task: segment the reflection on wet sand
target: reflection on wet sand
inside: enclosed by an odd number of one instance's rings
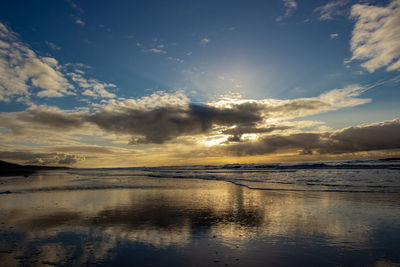
[[[217,181],[136,178],[129,189],[104,189],[105,181],[99,181],[103,187],[89,188],[83,187],[79,190],[64,189],[70,178],[78,184],[85,184],[79,177],[71,178],[67,172],[62,174],[49,182],[53,188],[59,186],[60,190],[28,192],[27,188],[51,187],[46,183],[50,176],[35,177],[31,180],[15,182],[11,191],[22,192],[1,195],[0,231],[0,265],[43,264],[77,265],[93,263],[100,265],[136,263],[138,265],[167,263],[177,265],[207,265],[220,262],[232,265],[259,265],[265,263],[286,265],[297,262],[307,264],[318,262],[330,265],[356,263],[360,252],[370,251],[372,255],[363,260],[370,263],[384,260],[388,262],[399,261],[396,246],[400,230],[400,197],[396,195],[322,192],[283,192],[251,190],[225,182]],[[315,258],[318,253],[332,255],[327,259]]]

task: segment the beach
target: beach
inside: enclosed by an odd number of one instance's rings
[[[77,266],[81,265],[114,266],[308,266],[385,266],[400,263],[399,243],[400,239],[400,194],[393,192],[358,192],[315,190],[271,190],[253,189],[227,181],[213,179],[182,178],[182,171],[168,171],[168,177],[156,177],[154,170],[117,170],[98,169],[94,170],[44,170],[27,177],[1,177],[0,193],[0,266],[33,265]],[[175,174],[181,178],[169,178]],[[191,170],[191,174],[198,172]]]

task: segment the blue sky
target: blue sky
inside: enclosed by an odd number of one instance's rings
[[[242,153],[241,148],[224,161],[208,155],[186,161],[176,153],[176,143],[194,142],[200,154],[211,149],[209,143],[219,148],[215,155],[224,150],[265,141],[269,137],[328,133],[333,135],[347,127],[370,127],[390,121],[397,127],[400,108],[400,34],[399,1],[311,1],[277,0],[266,1],[95,1],[3,1],[0,16],[4,52],[1,56],[4,64],[0,74],[0,110],[3,117],[12,122],[0,124],[3,158],[20,162],[63,163],[52,158],[68,159],[83,166],[97,166],[105,157],[88,151],[88,147],[114,150],[116,161],[119,154],[140,154],[139,164],[147,165],[150,157],[160,158],[160,163],[170,164],[170,158],[179,159],[179,163],[283,160],[279,155],[289,155],[286,159],[293,160],[306,148],[302,145],[271,151]],[[197,105],[204,108],[215,108],[219,113],[223,108],[243,110],[241,106],[250,103],[265,108],[253,110],[261,118],[245,126],[258,130],[242,131],[232,137],[224,133],[223,127],[243,127],[239,122],[213,117],[210,128],[199,130],[185,130],[192,124],[180,121],[173,124],[174,134],[153,140],[154,133],[135,122],[128,125],[102,125],[87,118],[112,109],[120,115],[121,109],[138,112],[154,112],[158,109]],[[77,119],[76,132],[69,130],[67,135],[59,136],[61,128],[42,118],[55,117],[54,112],[61,116],[84,116]],[[325,106],[305,107],[297,104],[298,110],[292,114],[274,113],[269,108],[281,105],[287,106],[300,101],[315,101],[324,101]],[[59,139],[54,145],[47,136],[32,142],[33,137],[40,136],[41,126],[58,133]],[[382,150],[379,144],[372,149],[335,153],[347,158],[351,153]],[[312,146],[315,152],[305,160],[321,158],[321,147]],[[259,130],[280,125],[290,128],[268,132]],[[397,138],[392,146],[383,146],[384,150],[395,151],[398,147]],[[21,134],[15,128],[23,126],[31,130]],[[154,121],[153,131],[159,131],[162,123]],[[139,156],[132,156],[132,160],[121,164],[131,166]],[[18,154],[24,152],[33,156],[22,159]],[[34,119],[32,112],[40,113],[42,117]],[[193,144],[179,150],[189,151]],[[190,115],[200,118],[192,109]],[[241,143],[228,143],[232,138]],[[202,139],[214,139],[208,143]],[[49,146],[55,151],[49,154]],[[24,121],[23,116],[33,119]]]

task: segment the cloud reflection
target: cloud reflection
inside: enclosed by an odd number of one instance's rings
[[[184,257],[193,259],[192,251],[200,241],[208,248],[213,246],[233,255],[239,250],[246,254],[255,243],[260,249],[278,245],[288,250],[288,240],[304,238],[300,243],[307,247],[308,242],[320,243],[324,247],[356,249],[368,249],[370,240],[376,235],[382,221],[391,222],[393,208],[387,203],[400,200],[389,196],[380,196],[381,200],[374,194],[348,194],[329,192],[282,192],[253,190],[219,181],[180,180],[164,178],[158,179],[130,177],[131,183],[135,183],[136,189],[82,190],[63,191],[59,190],[2,195],[1,208],[1,227],[2,237],[1,250],[7,252],[0,255],[2,261],[13,264],[17,261],[28,263],[35,261],[48,264],[79,264],[117,262],[125,248],[136,249],[142,248],[151,251],[171,251],[168,253],[185,253]],[[83,189],[87,182],[94,183],[95,177],[81,177],[80,181],[75,175],[63,174],[65,176],[41,176],[36,181],[33,177],[29,187],[40,186],[50,188],[48,184],[65,184],[67,178],[78,182]],[[149,187],[140,187],[143,183],[158,184],[159,188]],[[26,182],[22,182],[14,187],[27,187]],[[102,183],[103,178],[97,182]]]

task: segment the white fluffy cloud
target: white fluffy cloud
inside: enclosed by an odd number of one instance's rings
[[[108,88],[114,88],[117,86],[113,84],[101,82],[93,78],[89,79],[84,78],[81,73],[75,72],[73,73],[68,73],[68,76],[70,76],[72,80],[78,84],[83,90],[82,95],[94,97],[109,98],[114,98],[115,94],[111,93],[105,89]]]
[[[117,97],[108,89],[115,89],[116,85],[99,81],[97,79],[84,77],[85,73],[79,68],[90,68],[83,64],[76,64],[68,63],[61,66],[55,58],[46,56],[46,57],[37,55],[28,45],[20,41],[17,35],[6,26],[0,22],[0,101],[9,101],[17,97],[17,101],[23,99],[28,100],[30,95],[35,95],[39,97],[59,97],[78,94],[97,98],[112,98]],[[60,49],[54,46],[54,44],[46,42],[52,49]]]
[[[386,6],[374,6],[366,4],[359,4],[353,5],[351,12],[351,18],[355,19],[356,23],[352,33],[351,46],[352,56],[351,60],[363,60],[362,67],[366,68],[370,73],[382,67],[387,67],[386,71],[400,70],[400,0],[395,0]]]
[[[74,87],[68,81],[58,69],[58,62],[54,58],[46,57],[40,57],[25,44],[18,39],[17,35],[7,28],[4,24],[0,23],[0,101],[9,101],[12,96],[23,95],[27,96],[31,94],[31,89],[38,88],[41,90],[36,95],[40,97],[58,97],[70,94],[73,94]]]
[[[182,91],[178,91],[174,93],[167,93],[163,91],[157,91],[148,96],[144,96],[140,98],[132,98],[124,99],[126,98],[112,99],[108,100],[105,105],[102,106],[103,109],[113,110],[122,108],[123,109],[131,109],[150,110],[158,108],[166,107],[170,106],[179,107],[183,107],[187,106],[190,102],[189,98]]]

